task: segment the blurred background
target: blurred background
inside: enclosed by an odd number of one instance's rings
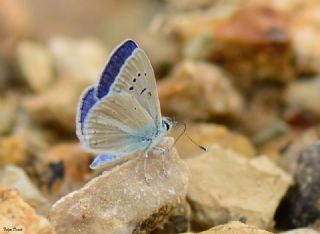
[[[320,154],[317,143],[319,135],[320,109],[320,2],[316,0],[272,0],[268,1],[250,0],[94,0],[90,1],[80,0],[0,0],[0,184],[10,187],[16,187],[21,191],[23,199],[36,209],[38,213],[46,215],[52,203],[62,196],[80,187],[96,175],[87,168],[94,157],[82,149],[75,135],[75,116],[81,91],[98,79],[111,50],[126,38],[133,38],[147,53],[156,72],[159,95],[163,114],[188,123],[189,135],[201,145],[215,145],[239,154],[246,160],[251,160],[262,154],[293,180],[272,192],[279,193],[266,221],[260,226],[269,230],[285,230],[298,227],[312,226],[319,229],[320,221]],[[195,157],[201,153],[190,141],[183,139],[176,144],[180,155],[184,159]],[[212,223],[201,221],[191,215],[193,226],[200,230],[222,223],[220,218]],[[232,184],[233,177],[227,183]]]

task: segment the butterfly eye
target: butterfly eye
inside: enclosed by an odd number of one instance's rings
[[[169,132],[170,126],[168,122],[167,124],[167,122],[163,120],[162,123],[163,125],[167,132],[168,130]]]

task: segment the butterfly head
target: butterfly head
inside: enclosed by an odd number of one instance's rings
[[[175,122],[173,119],[167,117],[163,117],[162,120],[162,128],[164,131],[165,132],[169,132],[172,128],[174,126]]]

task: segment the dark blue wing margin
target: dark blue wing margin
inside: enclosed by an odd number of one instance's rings
[[[81,111],[80,115],[80,119],[79,119],[81,126],[81,132],[83,131],[83,127],[84,121],[88,113],[91,108],[98,100],[96,96],[96,92],[95,87],[92,87],[88,89],[87,90],[83,96],[81,102],[80,111]]]
[[[130,40],[128,40],[118,47],[111,57],[104,70],[99,81],[97,89],[97,97],[100,99],[106,95],[108,94],[110,87],[119,73],[119,72],[121,68],[124,64],[126,60],[130,57],[135,49],[139,47],[137,45],[134,41]]]

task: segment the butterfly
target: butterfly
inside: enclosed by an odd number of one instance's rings
[[[150,150],[153,150],[164,153],[164,149],[157,147],[157,145],[172,128],[175,122],[171,119],[161,115],[160,105],[157,91],[155,75],[151,64],[145,52],[134,41],[129,39],[121,43],[112,53],[107,63],[97,84],[89,87],[82,94],[78,106],[76,121],[76,133],[81,143],[88,151],[99,154],[94,160],[89,168],[96,169],[114,163],[120,160],[125,159],[135,152],[140,151],[145,158],[144,169],[146,178],[146,159]]]

